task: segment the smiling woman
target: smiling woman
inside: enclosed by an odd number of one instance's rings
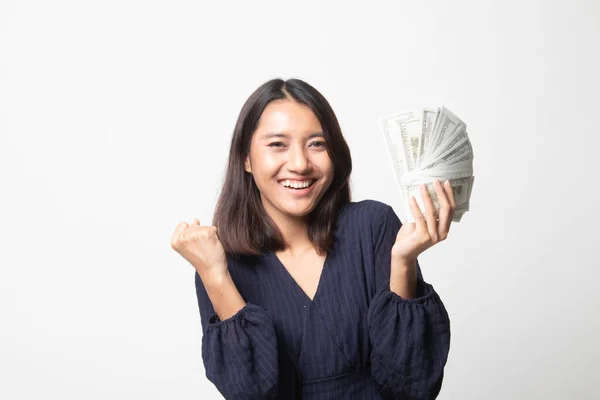
[[[246,158],[245,169],[250,174],[259,190],[261,201],[267,215],[272,219],[275,226],[285,225],[288,219],[304,218],[311,213],[330,187],[334,173],[333,163],[326,149],[323,132],[311,133],[322,129],[318,120],[310,108],[290,99],[272,101],[264,110],[250,144],[250,151]],[[279,132],[263,134],[275,130]]]
[[[445,237],[455,204],[451,188],[436,185],[436,194],[444,211],[440,211],[440,223],[431,218],[435,210],[430,197],[424,195],[427,219],[413,202],[416,223],[402,225],[391,207],[375,200],[350,202],[349,179],[352,167],[350,152],[331,107],[318,91],[304,81],[274,79],[260,86],[244,104],[234,130],[225,180],[211,227],[201,227],[198,220],[178,225],[171,245],[196,268],[195,283],[202,328],[202,356],[208,378],[227,399],[433,399],[439,393],[449,349],[450,331],[448,314],[433,287],[424,281],[416,256]]]
[[[303,81],[291,79],[285,82],[277,79],[265,83],[250,96],[242,108],[233,135],[224,185],[214,213],[213,224],[219,228],[219,237],[227,253],[260,255],[266,251],[279,251],[287,248],[280,226],[299,218],[304,219],[308,227],[309,238],[319,254],[325,254],[333,242],[333,227],[339,210],[350,201],[349,177],[352,169],[350,151],[341,131],[337,118],[327,101],[317,90]]]

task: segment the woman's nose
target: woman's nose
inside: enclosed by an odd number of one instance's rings
[[[288,161],[289,169],[295,172],[302,172],[306,171],[309,167],[310,163],[308,158],[305,153],[304,149],[299,146],[293,146],[290,150]]]

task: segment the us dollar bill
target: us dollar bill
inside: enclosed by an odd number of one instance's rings
[[[430,146],[430,153],[435,154],[437,150],[441,147],[441,144],[457,131],[460,126],[465,124],[451,112],[451,111],[444,107],[442,107],[440,113],[438,117],[439,121],[436,125],[436,127],[433,133],[433,140]]]
[[[394,143],[397,152],[396,159],[402,162],[402,173],[412,171],[416,169],[416,156],[420,138],[420,130],[415,128],[415,123],[418,123],[419,118],[412,109],[406,112],[396,113],[380,119],[380,124],[384,125],[388,135],[391,137]]]
[[[379,120],[381,130],[383,133],[388,152],[395,174],[398,186],[401,186],[401,180],[404,175],[405,167],[406,163],[404,159],[405,157],[405,153],[402,147],[402,144],[400,140],[400,136],[395,125],[390,122],[390,117],[384,117]]]
[[[419,165],[424,152],[430,142],[433,131],[434,126],[439,112],[439,110],[425,108],[423,109],[422,124],[422,137],[419,143],[418,156],[417,161],[417,165]]]
[[[469,199],[474,179],[471,175],[471,177],[466,177],[449,179],[456,205],[455,214],[468,211],[469,205]],[[403,190],[407,199],[414,197],[422,213],[425,214],[426,210],[424,200],[421,195],[420,184],[425,183],[428,192],[433,204],[436,216],[439,217],[440,204],[435,189],[434,182],[428,181],[418,182],[413,180],[413,184],[403,185]],[[409,217],[408,222],[414,222],[414,215],[412,215],[412,211],[406,213]],[[410,210],[410,206],[408,206],[408,210]]]
[[[420,193],[419,184],[425,183],[436,212],[439,213],[439,203],[433,184],[435,180],[449,180],[456,205],[453,221],[460,221],[465,213],[469,210],[471,193],[474,182],[473,169],[473,149],[466,128],[466,124],[447,108],[443,106],[436,108],[422,108],[398,112],[379,119],[380,126],[394,171],[406,214],[410,221],[414,220],[409,203],[410,197],[414,196],[420,208],[424,212],[424,203]]]

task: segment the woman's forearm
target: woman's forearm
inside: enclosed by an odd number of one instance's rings
[[[408,261],[396,259],[393,256],[391,261],[390,282],[390,290],[404,299],[412,299],[416,297],[417,281],[416,261]]]
[[[229,274],[216,276],[203,275],[198,271],[210,300],[217,315],[221,321],[228,319],[234,315],[243,308],[246,304]]]

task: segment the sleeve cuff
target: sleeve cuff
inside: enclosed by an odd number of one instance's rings
[[[406,303],[413,304],[425,304],[433,299],[438,296],[432,285],[420,279],[417,279],[417,284],[416,297],[412,299],[406,299],[400,296],[394,292],[390,290],[390,280],[385,281],[381,290],[381,294],[385,300],[388,298],[396,302]]]
[[[211,315],[208,320],[209,322],[208,329],[216,329],[229,324],[233,323],[237,320],[245,317],[248,313],[252,313],[254,311],[265,311],[263,308],[257,305],[247,302],[245,306],[238,311],[237,313],[230,317],[225,320],[221,320],[216,313]]]

